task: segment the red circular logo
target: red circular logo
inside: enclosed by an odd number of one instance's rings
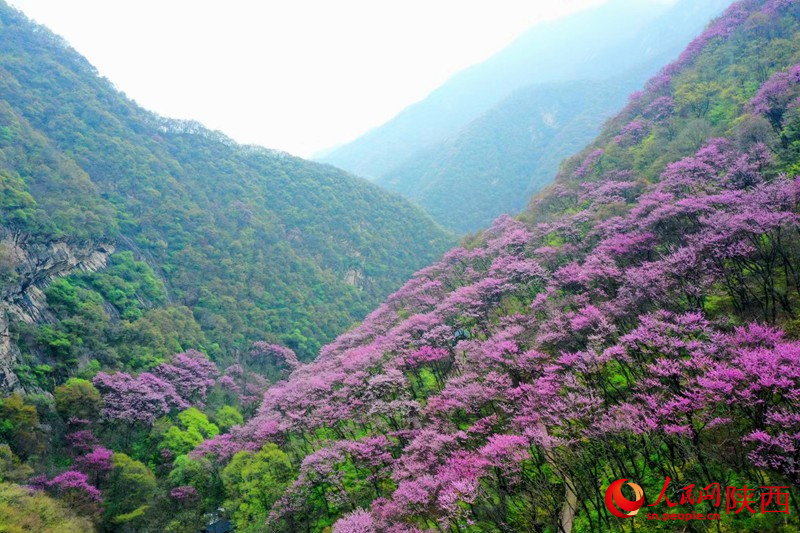
[[[626,483],[633,488],[636,500],[632,501],[625,498],[621,492],[621,487],[629,479],[625,478],[616,481],[611,484],[606,491],[605,498],[606,506],[613,515],[622,518],[630,518],[637,514],[644,503],[644,496],[643,491],[639,485],[631,482]],[[619,509],[628,512],[623,513]]]

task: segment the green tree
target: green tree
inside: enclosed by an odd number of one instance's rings
[[[33,469],[24,463],[15,455],[7,444],[0,444],[0,482],[21,482],[30,478],[33,474]]]
[[[218,426],[211,422],[205,414],[193,407],[178,413],[179,426],[172,426],[165,432],[159,448],[167,448],[177,455],[182,455],[189,452],[206,439],[220,434]]]
[[[262,524],[273,504],[281,495],[293,477],[292,468],[288,456],[274,444],[268,443],[256,453],[244,451],[237,453],[222,473],[222,480],[228,497],[224,508],[231,510],[233,519],[242,530],[249,524]]]
[[[214,420],[217,425],[223,432],[227,432],[232,426],[243,424],[244,420],[242,414],[235,407],[228,405],[224,405],[215,412]]]
[[[96,530],[89,520],[77,516],[65,505],[41,492],[33,492],[18,485],[7,483],[0,483],[0,530],[4,533],[88,533]]]
[[[10,396],[0,400],[0,438],[8,444],[13,452],[24,460],[43,452],[45,448],[37,410],[35,406],[26,404],[22,396],[16,393]]]
[[[688,79],[675,90],[675,99],[679,106],[687,110],[690,116],[697,118],[702,118],[706,116],[716,95],[720,92],[722,88],[721,84],[715,81],[701,81],[693,77],[693,79]]]
[[[191,486],[195,487],[202,500],[202,507],[206,512],[214,510],[221,505],[224,498],[224,490],[221,480],[218,464],[206,458],[194,459],[186,455],[176,457],[173,470],[168,475],[169,483],[175,486]]]
[[[103,491],[106,506],[104,520],[113,531],[124,530],[137,531],[146,516],[146,511],[157,494],[157,483],[154,474],[147,466],[123,453],[115,453],[112,459],[113,467]]]
[[[65,420],[71,417],[91,420],[96,419],[102,406],[102,398],[100,394],[91,382],[87,380],[78,378],[71,378],[64,384],[56,387],[54,395],[55,397],[56,408],[59,413]]]

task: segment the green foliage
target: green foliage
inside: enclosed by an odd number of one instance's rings
[[[66,383],[56,388],[54,393],[56,409],[65,420],[74,417],[82,419],[94,420],[99,416],[99,412],[102,405],[102,399],[100,394],[91,382],[87,380],[78,378],[70,378]]]
[[[154,498],[158,489],[156,479],[152,471],[140,462],[123,453],[114,453],[112,460],[113,466],[103,493],[105,502],[104,522],[120,525],[124,523],[133,528],[145,518],[145,514],[139,510],[147,507]]]
[[[179,426],[170,426],[164,434],[163,439],[159,445],[160,450],[164,448],[168,449],[177,455],[184,455],[193,449],[204,440],[219,434],[219,430],[218,426],[210,422],[207,416],[196,408],[192,407],[178,414]]]
[[[222,405],[216,412],[214,416],[214,421],[221,431],[226,432],[232,427],[236,425],[241,425],[244,421],[242,414],[235,407],[228,405]]]
[[[722,90],[722,85],[716,81],[701,81],[696,73],[692,73],[687,75],[683,82],[676,89],[674,93],[677,106],[688,116],[694,118],[705,118],[709,113],[712,103]]]
[[[207,346],[206,338],[200,326],[194,317],[191,310],[184,306],[169,306],[149,310],[139,319],[133,322],[123,322],[117,330],[119,336],[113,342],[120,359],[133,369],[147,369],[156,365],[169,355],[181,352],[193,347],[202,349]],[[219,353],[217,345],[210,345],[208,351],[212,354]]]
[[[172,486],[192,486],[196,489],[202,500],[201,508],[208,512],[216,510],[225,497],[225,491],[218,467],[219,465],[204,458],[200,459],[193,459],[187,455],[183,455],[176,458],[167,479]]]
[[[22,482],[33,476],[33,470],[29,465],[25,464],[15,455],[7,444],[0,444],[0,482]]]
[[[39,416],[36,407],[25,402],[22,396],[16,393],[0,400],[0,441],[7,443],[14,454],[24,459],[43,453],[45,447],[43,434],[39,425]]]
[[[800,174],[800,109],[796,109],[789,112],[785,118],[785,124],[780,136],[781,143],[784,148],[780,155],[780,162],[785,169],[788,175],[796,175]]]
[[[48,350],[48,354],[55,359],[67,362],[73,362],[70,358],[72,354],[72,341],[68,334],[49,325],[44,325],[39,330],[37,338],[37,342]]]
[[[169,355],[190,348],[203,348],[208,344],[201,327],[187,307],[167,305],[163,286],[146,263],[134,260],[129,251],[112,255],[109,268],[101,272],[81,273],[55,280],[45,291],[49,307],[59,319],[55,324],[46,324],[34,330],[24,325],[19,326],[28,350],[44,355],[55,365],[55,372],[60,378],[74,373],[78,361],[93,357],[104,366],[146,369],[156,365]],[[38,374],[32,373],[30,379],[43,388],[52,388],[52,381],[43,380]]]
[[[181,509],[177,511],[174,508],[170,510],[169,517],[171,518],[164,527],[163,531],[166,533],[195,533],[202,530],[208,523],[208,517],[197,513],[190,509]]]
[[[222,472],[222,478],[228,498],[224,506],[232,511],[232,516],[240,531],[256,531],[266,518],[272,505],[281,495],[293,477],[293,471],[287,455],[271,442],[257,452],[238,452]]]
[[[21,364],[14,370],[23,385],[30,388],[36,388],[47,389],[52,388],[55,382],[54,376],[55,370],[50,364],[34,364],[33,366],[25,364]]]
[[[0,483],[0,530],[4,533],[88,533],[96,530],[89,520],[76,516],[69,507],[41,492],[33,492],[23,487],[8,483]]]
[[[115,526],[119,526],[132,525],[138,522],[142,522],[146,512],[148,511],[149,507],[148,505],[143,505],[130,512],[118,515],[113,518],[112,521]]]
[[[123,319],[135,319],[140,318],[147,307],[157,304],[163,304],[166,300],[166,293],[162,282],[158,279],[150,266],[146,262],[136,260],[131,252],[125,251],[113,255],[107,268],[100,272],[85,274],[80,274],[76,277],[87,286],[93,289],[112,305]]]

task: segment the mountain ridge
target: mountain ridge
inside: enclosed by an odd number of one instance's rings
[[[517,89],[449,138],[427,147],[383,174],[376,182],[411,199],[431,213],[438,222],[462,234],[478,230],[502,213],[517,213],[524,207],[524,199],[549,182],[557,170],[560,162],[582,144],[589,143],[599,132],[604,120],[623,106],[628,94],[637,89],[664,64],[680,52],[710,19],[730,3],[725,0],[700,4],[685,0],[676,3],[640,26],[621,31],[616,43],[604,44],[586,52],[593,55],[592,60],[581,63],[586,69],[574,69],[570,81],[531,84]],[[542,125],[537,107],[560,109],[564,119],[563,132]],[[548,132],[556,133],[564,142],[548,140]],[[469,194],[475,188],[484,191],[480,196]],[[487,161],[495,162],[491,168],[484,167]],[[590,94],[594,84],[599,95]],[[573,95],[574,101],[567,101],[567,95]],[[540,136],[529,135],[529,128]],[[608,69],[605,77],[599,70]]]
[[[417,150],[451,135],[512,91],[536,79],[535,71],[546,72],[544,81],[554,81],[569,75],[565,72],[574,67],[569,58],[554,60],[557,55],[579,56],[589,54],[590,45],[585,48],[570,47],[567,35],[583,34],[586,40],[597,43],[618,39],[623,27],[641,24],[665,8],[651,3],[636,2],[628,0],[615,0],[609,4],[553,21],[542,22],[516,39],[512,44],[488,60],[458,73],[424,99],[408,107],[391,120],[327,155],[322,160],[371,179],[376,179]],[[613,14],[626,13],[627,19],[623,22]],[[601,17],[605,24],[594,23]]]
[[[29,241],[113,241],[149,265],[149,275],[165,281],[158,303],[138,294],[140,312],[148,315],[167,305],[193,310],[193,320],[203,332],[202,348],[223,357],[266,335],[276,340],[281,337],[308,358],[326,341],[362,317],[375,301],[444,247],[452,239],[417,208],[363,180],[337,169],[267,149],[243,146],[194,122],[165,119],[144,110],[125,98],[86,61],[61,40],[3,4],[0,22],[4,37],[0,47],[0,132],[0,170],[3,180],[2,226],[29,234]],[[69,361],[86,363],[81,330],[67,324],[99,321],[107,325],[108,344],[95,347],[100,358],[119,365],[115,313],[92,311],[92,318],[77,316],[88,311],[89,301],[74,304],[70,313],[55,318],[52,335],[71,345]],[[49,359],[52,367],[67,363],[53,360],[52,339],[41,345],[42,333],[23,326],[20,335],[26,357]],[[78,299],[95,298],[98,291],[83,286]],[[408,221],[402,229],[393,223],[397,215]],[[151,356],[166,357],[163,345]],[[15,276],[12,256],[8,276]],[[115,285],[135,282],[114,280]]]
[[[651,499],[668,488],[696,498],[696,487],[753,485],[758,478],[796,493],[798,420],[794,415],[800,386],[799,278],[795,267],[800,253],[800,180],[797,176],[800,139],[800,3],[783,0],[743,0],[732,5],[608,122],[596,140],[564,164],[555,183],[537,195],[517,220],[504,215],[416,276],[357,327],[324,348],[319,357],[267,391],[256,418],[191,452],[195,460],[227,465],[232,455],[276,442],[288,453],[298,452],[297,442],[311,440],[295,478],[262,516],[270,530],[321,529],[333,522],[334,531],[397,531],[448,528],[481,531],[519,530],[626,531],[633,525],[610,515],[602,492],[616,479],[633,479]],[[797,518],[754,513],[719,514],[722,528],[793,531]],[[717,513],[714,502],[694,500],[697,512]],[[670,506],[688,504],[672,494]]]

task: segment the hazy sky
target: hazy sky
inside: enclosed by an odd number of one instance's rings
[[[10,0],[11,4],[65,38],[121,90],[144,107],[173,118],[196,119],[212,129],[219,129],[239,142],[258,144],[303,156],[348,141],[393,117],[404,107],[424,97],[458,70],[488,58],[538,21],[554,18],[605,0],[405,0],[401,1],[361,0],[222,0]]]

